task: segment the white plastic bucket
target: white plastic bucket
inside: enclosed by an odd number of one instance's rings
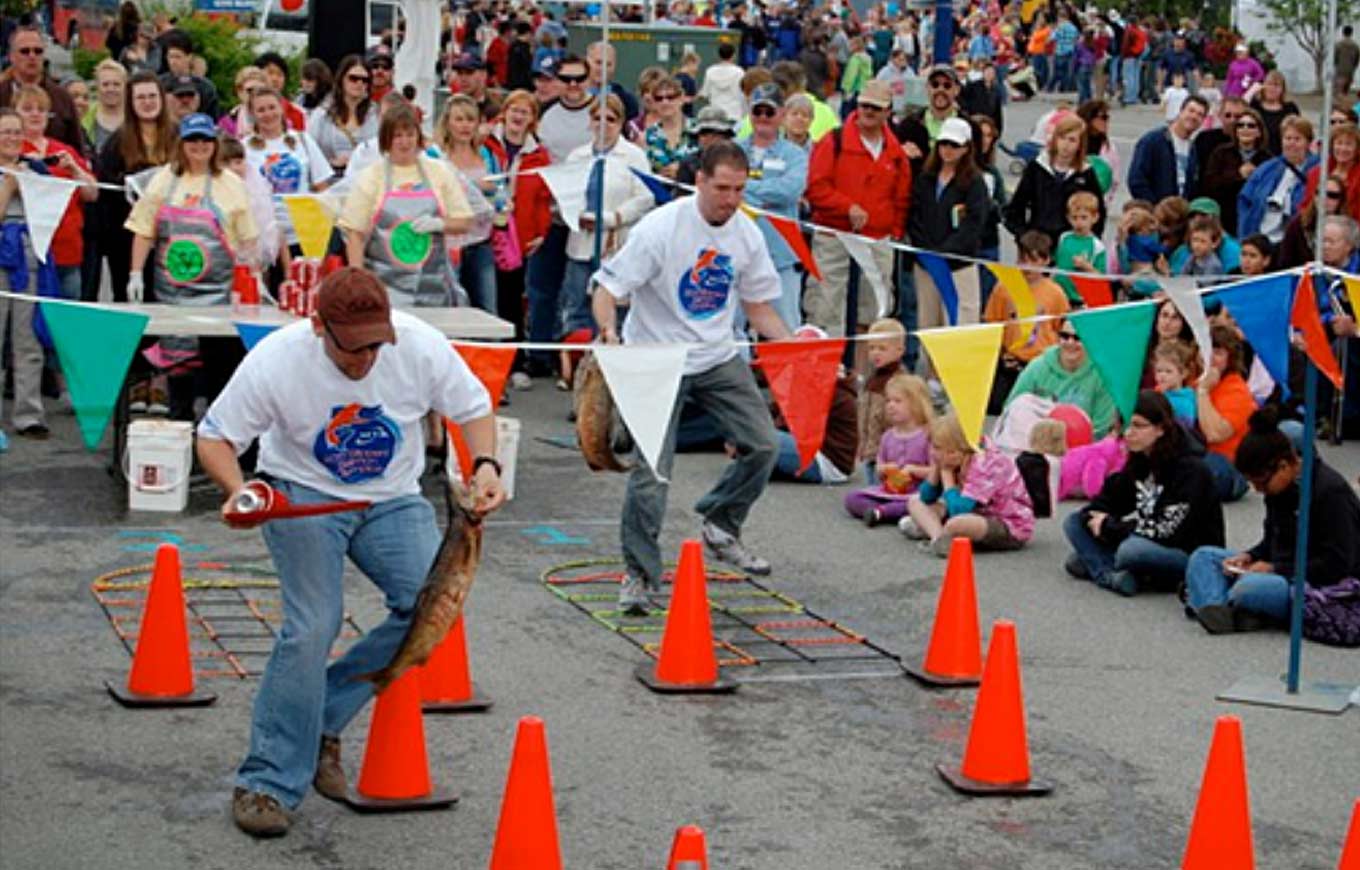
[[[514,498],[517,458],[521,427],[521,421],[514,418],[497,416],[497,446],[496,457],[502,466],[501,479],[508,500]],[[462,484],[462,478],[455,451],[450,451],[447,466],[447,472],[451,480]]]
[[[187,506],[188,486],[192,465],[193,423],[153,419],[134,420],[128,428],[124,470],[128,485],[129,510],[180,512]]]

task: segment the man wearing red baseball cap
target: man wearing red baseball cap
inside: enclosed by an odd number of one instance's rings
[[[495,426],[488,392],[438,331],[411,315],[391,309],[386,288],[368,271],[344,267],[322,280],[316,315],[272,332],[251,350],[199,425],[197,451],[201,466],[228,496],[222,507],[224,520],[245,484],[237,456],[259,438],[258,476],[296,505],[355,499],[373,503],[366,510],[264,523],[262,533],[279,575],[284,621],[256,697],[249,752],[237,771],[232,813],[239,828],[254,836],[280,836],[289,830],[289,811],[301,803],[310,782],[323,796],[342,800],[348,788],[339,755],[339,733],[373,696],[373,685],[354,678],[386,666],[402,641],[441,540],[432,509],[418,488],[425,461],[423,422],[431,410],[460,424],[475,459],[472,489],[479,514],[497,509],[505,499],[495,458]],[[346,556],[381,589],[390,608],[388,618],[337,660],[327,664],[343,616],[343,571]]]

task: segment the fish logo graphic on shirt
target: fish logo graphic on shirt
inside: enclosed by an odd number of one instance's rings
[[[314,456],[339,481],[350,484],[363,482],[383,476],[401,443],[402,435],[398,424],[385,414],[381,405],[367,406],[356,402],[346,405],[333,407],[328,422],[317,434],[313,447]]]
[[[705,248],[700,251],[695,264],[682,275],[678,287],[678,297],[681,308],[694,320],[706,320],[716,316],[726,308],[728,299],[735,281],[735,273],[730,256],[722,253],[713,248]]]
[[[290,153],[278,152],[267,156],[261,168],[264,176],[271,186],[273,192],[277,194],[288,194],[300,192],[303,168],[300,161]]]

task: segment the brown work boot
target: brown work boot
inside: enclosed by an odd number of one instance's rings
[[[318,793],[331,800],[342,801],[347,797],[347,782],[341,761],[340,738],[323,735],[321,739],[317,769],[314,777],[313,784]]]
[[[233,815],[236,825],[244,832],[258,838],[278,837],[287,833],[291,824],[288,816],[277,799],[262,792],[251,792],[244,788],[238,786],[233,793]]]

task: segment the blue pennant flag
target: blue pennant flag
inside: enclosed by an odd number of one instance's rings
[[[261,340],[270,333],[277,329],[277,325],[235,322],[233,324],[248,353]]]
[[[662,205],[672,200],[673,195],[668,184],[660,178],[630,167],[633,173],[648,187],[654,198],[656,205]]]
[[[1263,277],[1228,289],[1212,293],[1211,298],[1222,303],[1229,311],[1273,379],[1287,392],[1289,360],[1289,333],[1290,315],[1297,276],[1286,274]]]
[[[957,291],[952,276],[952,272],[946,260],[938,255],[925,252],[916,252],[918,261],[931,277],[940,295],[949,318],[949,325],[955,325],[958,321],[958,302]]]

